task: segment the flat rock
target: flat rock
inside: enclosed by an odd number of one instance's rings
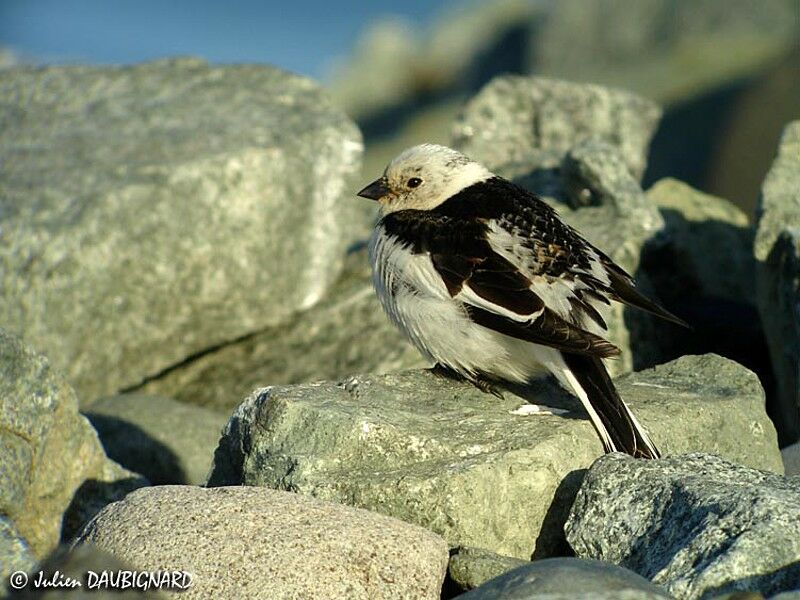
[[[248,487],[206,489],[192,486],[161,486],[139,490],[105,509],[86,527],[81,540],[91,542],[140,570],[154,570],[168,566],[193,573],[193,585],[187,590],[166,595],[177,598],[348,598],[359,599],[388,598],[438,599],[449,554],[444,540],[429,531],[381,515],[285,492]]]
[[[582,473],[602,451],[602,445],[577,401],[550,383],[519,391],[535,402],[561,408],[564,414],[521,417],[510,413],[526,401],[509,391],[504,400],[479,392],[472,385],[439,377],[425,370],[378,376],[356,376],[339,383],[328,382],[257,390],[232,415],[218,447],[209,485],[253,485],[292,490],[302,494],[361,507],[418,524],[442,535],[451,546],[472,546],[523,559],[550,556],[564,550],[562,526]],[[764,393],[756,376],[736,363],[713,355],[683,358],[651,370],[618,378],[618,389],[666,455],[702,450],[713,452],[750,466],[783,472],[773,426],[764,412]]]
[[[106,456],[94,430],[85,417],[79,414],[76,395],[63,376],[54,369],[46,358],[27,347],[17,338],[0,330],[0,466],[0,513],[10,520],[37,558],[41,558],[56,546],[62,534],[62,516],[69,511],[64,526],[67,534],[87,520],[106,502],[118,499],[129,491],[147,483],[139,476],[121,467]]]
[[[593,140],[604,142],[618,149],[630,173],[638,180],[644,172],[648,146],[661,114],[659,107],[651,101],[625,91],[540,77],[500,76],[495,78],[467,103],[453,130],[453,142],[458,149],[507,177],[523,175],[534,169],[550,169],[558,167],[569,150],[582,142]]]
[[[780,142],[777,156],[764,182],[756,213],[757,229],[754,247],[756,262],[757,296],[761,318],[768,341],[778,388],[778,401],[776,425],[783,442],[790,443],[800,439],[800,384],[797,366],[800,362],[800,322],[797,317],[798,289],[798,277],[800,273],[800,120],[786,126]]]
[[[491,580],[474,590],[460,597],[466,600],[526,600],[531,599],[554,600],[659,600],[672,598],[663,589],[630,570],[600,561],[571,558],[553,558],[533,562],[515,569]]]
[[[362,248],[348,254],[343,274],[320,303],[277,326],[269,328],[193,360],[148,382],[137,391],[144,393],[166,395],[187,403],[206,406],[229,413],[253,390],[264,385],[289,384],[328,379],[336,379],[363,372],[382,373],[429,365],[384,314],[374,293],[366,250]]]
[[[0,79],[3,134],[0,151],[0,320],[35,346],[45,349],[85,402],[126,389],[194,355],[280,322],[320,300],[341,271],[345,250],[368,231],[370,222],[357,201],[348,199],[360,164],[362,143],[357,128],[312,81],[263,65],[211,66],[198,59],[178,59],[121,67],[68,66],[6,69]]]
[[[668,457],[660,461],[637,461],[618,453],[597,459],[587,474],[572,508],[566,527],[567,539],[579,557],[605,560],[628,568],[664,587],[679,599],[709,598],[725,592],[752,591],[770,595],[800,587],[800,478],[789,478],[735,464],[717,456],[698,454]]]
[[[167,398],[137,394],[124,394],[99,400],[91,405],[84,413],[96,430],[107,455],[121,465],[146,477],[153,485],[170,484],[200,484],[206,480],[214,452],[223,428],[228,419],[227,415]]]
[[[517,558],[500,555],[490,551],[478,548],[460,547],[451,556],[448,565],[448,575],[452,583],[461,590],[466,591],[476,588],[488,581],[518,567],[528,564],[528,561]]]

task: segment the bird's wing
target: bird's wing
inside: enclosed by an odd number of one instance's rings
[[[447,253],[431,253],[431,260],[436,270],[442,278],[451,296],[462,303],[468,315],[473,322],[506,335],[573,353],[605,357],[619,355],[619,349],[606,340],[572,323],[558,315],[533,289],[532,281],[505,259],[490,250],[484,253],[474,252],[470,255]]]
[[[555,210],[529,191],[501,178],[495,178],[482,184],[453,197],[436,209],[438,214],[462,221],[477,218],[486,224],[486,239],[493,250],[518,268],[531,282],[532,288],[560,317],[576,324],[584,325],[593,322],[605,331],[606,324],[594,305],[598,303],[607,304],[612,300],[624,303],[684,326],[686,323],[640,293],[636,288],[633,278],[607,256],[561,220]]]

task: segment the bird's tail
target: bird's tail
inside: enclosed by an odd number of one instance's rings
[[[620,397],[601,359],[593,356],[563,353],[564,360],[567,368],[563,370],[559,377],[578,396],[588,413],[604,445],[606,452],[621,451],[640,458],[660,458],[660,453],[632,412]]]

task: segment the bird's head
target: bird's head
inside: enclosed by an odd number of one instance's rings
[[[433,144],[422,144],[405,150],[391,161],[386,168],[382,177],[367,186],[357,194],[362,197],[378,201],[384,214],[406,209],[431,210],[462,190],[476,183],[493,177],[492,173],[483,166],[451,148]]]

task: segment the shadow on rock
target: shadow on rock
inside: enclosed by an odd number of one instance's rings
[[[97,431],[98,435],[107,455],[112,459],[128,469],[143,475],[154,485],[191,484],[179,458],[172,449],[153,437],[135,424],[117,417],[87,411],[86,416]]]

